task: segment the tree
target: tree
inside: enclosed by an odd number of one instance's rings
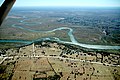
[[[59,72],[60,76],[63,77],[63,73],[61,72]]]

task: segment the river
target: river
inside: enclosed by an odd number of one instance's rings
[[[70,38],[71,42],[65,41],[60,40],[59,38],[55,38],[54,41],[61,42],[59,43],[71,44],[77,45],[85,48],[98,49],[120,49],[120,46],[116,46],[102,45],[93,45],[80,43],[75,39],[73,33],[73,29],[68,27],[62,27],[47,31],[45,31],[33,30],[26,28],[25,28],[21,26],[19,26],[15,24],[13,24],[12,27],[17,28],[18,28],[32,32],[46,33],[50,34],[48,33],[53,32],[59,30],[69,30],[68,35]],[[14,43],[12,42],[17,42],[21,43],[30,44],[37,41],[42,40],[49,40],[53,41],[53,39],[47,38],[41,38],[43,39],[32,40],[32,41],[18,40],[0,40],[0,43],[5,42],[11,42]],[[21,20],[20,23],[26,24],[25,21],[26,20]]]

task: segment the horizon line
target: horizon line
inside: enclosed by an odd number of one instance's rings
[[[85,8],[89,7],[93,7],[100,8],[98,7],[103,8],[101,7],[105,8],[104,7],[108,8],[111,7],[109,8],[116,7],[120,7],[120,6],[12,6],[15,7],[87,7]]]

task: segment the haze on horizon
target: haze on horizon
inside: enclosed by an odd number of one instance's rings
[[[69,6],[73,6],[88,7],[120,7],[120,0],[16,0],[16,2],[14,6],[15,7],[25,7],[40,6],[66,6],[64,7]],[[0,6],[2,4],[4,0],[0,0]]]

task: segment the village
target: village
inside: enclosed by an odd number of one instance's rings
[[[118,54],[102,53],[98,52],[86,52],[81,50],[80,48],[73,45],[69,45],[61,44],[56,42],[42,41],[44,42],[35,43],[18,48],[14,49],[1,50],[0,52],[1,54],[0,59],[0,78],[3,80],[46,80],[103,80],[119,80],[120,78],[120,55]],[[4,53],[6,54],[2,54],[2,53]]]

